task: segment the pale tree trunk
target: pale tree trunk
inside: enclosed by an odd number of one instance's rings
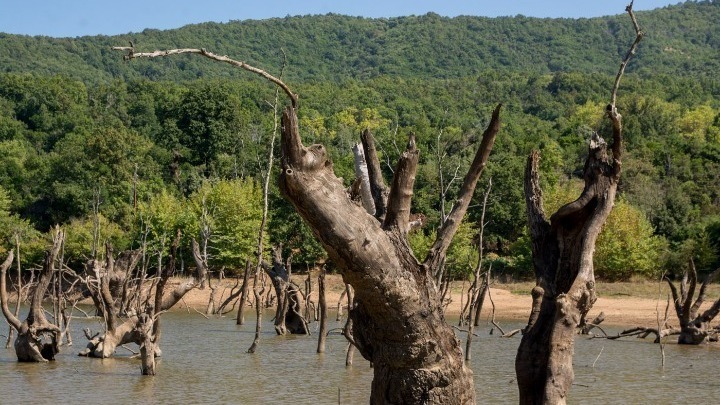
[[[348,317],[345,327],[343,329],[343,333],[348,341],[348,345],[346,351],[346,367],[351,366],[354,360],[355,345],[353,344],[354,340],[352,336],[352,318]],[[346,283],[345,286],[345,290],[347,298],[347,302],[348,314],[354,307],[354,293],[352,288],[353,287]]]
[[[52,247],[46,252],[43,267],[32,295],[29,312],[25,321],[20,321],[9,309],[7,288],[6,284],[7,270],[12,263],[14,256],[12,249],[7,259],[0,267],[0,301],[3,313],[9,325],[17,331],[17,337],[13,343],[18,361],[23,362],[46,362],[54,359],[59,350],[61,330],[58,326],[49,322],[45,316],[45,311],[42,306],[42,301],[49,287],[55,271],[55,262],[64,241],[64,233],[57,228],[54,233]]]
[[[485,165],[499,125],[497,108],[465,181],[458,200],[438,234],[438,238],[424,262],[420,264],[412,253],[407,242],[409,211],[419,154],[412,137],[398,165],[388,198],[385,217],[382,222],[349,200],[341,181],[335,177],[325,151],[321,145],[303,146],[300,139],[295,110],[290,107],[283,114],[283,173],[280,179],[280,187],[284,195],[289,199],[323,245],[332,260],[342,272],[344,280],[355,288],[356,307],[351,310],[353,342],[363,356],[373,363],[374,379],[372,384],[371,403],[466,403],[474,401],[474,389],[471,370],[464,365],[460,345],[451,328],[444,321],[439,294],[433,275],[444,258],[448,247],[467,209],[477,181]]]
[[[638,34],[627,57],[621,66],[606,113],[612,124],[613,135],[612,154],[608,155],[606,142],[596,134],[592,136],[584,169],[584,190],[578,199],[563,206],[547,219],[542,203],[542,193],[539,183],[539,155],[536,150],[528,158],[525,175],[525,192],[532,246],[533,267],[536,275],[536,286],[532,291],[532,310],[518,350],[515,366],[521,404],[564,404],[574,378],[572,362],[576,329],[581,318],[589,311],[596,300],[593,258],[596,240],[613,206],[621,170],[622,136],[622,122],[615,105],[617,89],[625,66],[642,36],[631,9],[627,6]]]
[[[16,250],[17,260],[16,259],[17,267],[17,298],[14,313],[15,318],[19,318],[20,307],[21,305],[23,293],[23,284],[21,268],[20,250],[20,246],[19,235],[15,235]],[[11,343],[13,339],[14,329],[12,326],[8,326],[8,335],[5,348],[9,348]]]

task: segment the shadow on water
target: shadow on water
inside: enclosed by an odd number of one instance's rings
[[[75,346],[63,348],[56,361],[48,364],[16,363],[13,349],[0,348],[0,389],[3,403],[95,403],[100,401],[120,404],[213,403],[226,404],[336,404],[359,404],[367,403],[372,373],[369,363],[356,353],[353,367],[345,368],[346,340],[336,333],[328,336],[326,354],[316,354],[317,328],[312,324],[312,336],[276,336],[270,321],[272,314],[267,312],[259,351],[253,355],[246,353],[254,334],[254,320],[248,319],[247,325],[239,326],[230,317],[206,319],[202,316],[177,311],[163,315],[162,356],[156,377],[142,377],[138,360],[130,358],[131,353],[120,349],[118,358],[99,360],[76,356],[85,344],[82,327],[98,328],[98,321],[93,319],[73,319]],[[660,348],[649,340],[630,339],[615,341],[577,337],[574,362],[576,379],[568,403],[643,403],[714,402],[720,392],[720,383],[713,380],[720,353],[718,346],[690,347],[666,344],[666,367],[660,367]],[[484,323],[476,329],[478,337],[474,339],[471,365],[474,371],[478,404],[517,403],[514,363],[515,354],[520,340],[519,336],[508,339],[489,334],[491,326]],[[502,322],[507,330],[523,326],[518,322]],[[330,328],[343,326],[331,320]]]

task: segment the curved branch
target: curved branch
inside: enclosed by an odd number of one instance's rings
[[[11,249],[7,258],[0,267],[0,298],[2,309],[2,311],[8,322],[14,329],[19,330],[22,324],[22,322],[9,310],[8,303],[9,299],[8,298],[6,283],[6,273],[13,261],[14,257],[14,253]]]
[[[462,187],[452,210],[438,231],[436,240],[430,250],[424,264],[429,266],[435,269],[437,264],[441,263],[454,236],[457,231],[470,203],[478,181],[486,165],[494,143],[497,134],[500,128],[500,120],[499,115],[502,104],[498,104],[494,110],[489,124],[483,135],[482,140],[474,159],[463,181]]]
[[[129,52],[124,57],[125,61],[138,58],[151,58],[168,56],[180,54],[197,54],[219,62],[224,62],[248,71],[259,75],[272,82],[282,89],[289,98],[293,108],[297,108],[298,102],[298,98],[297,94],[293,93],[287,85],[283,81],[263,70],[249,65],[245,62],[234,60],[226,56],[217,55],[202,48],[198,49],[189,48],[181,49],[177,49],[149,52],[135,52],[134,46],[128,47],[112,47],[113,50],[125,51]]]
[[[691,318],[695,317],[698,311],[704,302],[706,291],[707,285],[713,281],[720,273],[720,267],[714,271],[706,278],[702,284],[698,294],[698,297],[693,305],[691,309]]]
[[[626,7],[626,11],[631,18],[636,34],[635,38],[621,64],[616,77],[612,90],[610,103],[605,110],[612,123],[613,129],[613,143],[612,148],[614,163],[615,176],[618,177],[621,169],[622,141],[622,117],[617,111],[616,105],[617,93],[623,75],[626,67],[630,60],[635,54],[639,43],[644,36],[644,32],[640,28],[634,13],[632,9],[634,0]]]

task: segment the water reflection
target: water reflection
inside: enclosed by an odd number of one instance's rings
[[[339,396],[342,404],[366,404],[373,371],[357,352],[353,367],[345,368],[346,340],[340,335],[329,335],[326,354],[316,355],[316,330],[313,336],[276,336],[269,321],[271,314],[265,315],[266,323],[259,351],[253,355],[245,353],[253,338],[254,324],[237,326],[232,318],[206,319],[200,315],[181,312],[163,314],[162,357],[158,364],[158,375],[154,378],[140,376],[140,361],[130,358],[131,353],[119,348],[118,358],[101,360],[76,356],[84,346],[83,327],[97,328],[97,320],[77,319],[73,321],[75,346],[63,348],[56,361],[49,364],[16,363],[13,349],[0,349],[0,389],[3,393],[1,403],[95,403],[99,401],[121,404],[211,403],[230,404],[336,404]],[[574,361],[576,378],[568,403],[641,403],[714,402],[720,392],[720,383],[714,379],[720,354],[717,346],[686,347],[673,344],[666,345],[666,368],[661,368],[659,346],[648,340],[609,341],[579,337],[576,344]],[[508,339],[488,334],[491,326],[483,325],[476,329],[479,336],[474,339],[471,365],[474,370],[478,404],[504,404],[517,402],[514,366],[514,357],[520,340],[519,336]],[[519,322],[503,322],[507,329],[521,327]],[[341,327],[332,320],[331,327]]]

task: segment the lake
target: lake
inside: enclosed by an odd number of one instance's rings
[[[162,316],[163,328],[161,344],[163,356],[159,361],[157,377],[140,376],[140,361],[128,358],[131,352],[119,348],[117,358],[100,360],[76,356],[86,343],[82,328],[101,329],[99,319],[74,318],[72,322],[74,346],[63,348],[56,361],[48,364],[17,363],[13,349],[0,349],[0,403],[32,403],[193,404],[338,404],[366,404],[373,371],[356,351],[354,366],[346,368],[344,363],[347,344],[343,336],[335,334],[328,337],[326,354],[315,354],[317,336],[277,336],[270,321],[272,312],[264,314],[264,331],[258,351],[253,355],[245,353],[254,337],[254,310],[247,313],[248,325],[236,326],[233,317],[207,319],[196,313],[173,311]],[[716,345],[689,347],[670,343],[665,346],[666,366],[662,368],[660,348],[650,340],[630,339],[614,341],[579,336],[576,341],[574,364],[576,377],[568,403],[639,403],[716,403],[720,394],[720,381],[713,378],[720,364],[720,348]],[[480,335],[474,339],[471,365],[474,371],[478,404],[504,404],[518,402],[513,360],[521,337],[503,338],[488,333],[491,327],[484,323],[475,331]],[[519,322],[499,322],[507,330],[522,326]],[[340,327],[332,314],[329,328]],[[617,332],[619,328],[606,328],[609,334]],[[1,322],[4,334],[8,326]]]

